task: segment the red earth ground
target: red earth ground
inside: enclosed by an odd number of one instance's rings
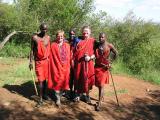
[[[95,86],[91,92],[92,104],[90,105],[86,104],[86,103],[81,101],[77,103],[72,102],[63,97],[62,98],[62,106],[59,108],[57,108],[53,100],[46,101],[42,107],[36,108],[35,105],[37,104],[33,85],[29,82],[24,83],[21,85],[6,85],[0,88],[0,120],[160,120],[160,86],[151,84],[147,82],[133,78],[125,76],[119,75],[113,75],[120,105],[118,108],[116,101],[112,84],[110,80],[110,84],[105,86],[105,92],[104,101],[102,104],[102,111],[96,112],[94,107],[97,101],[98,96],[98,92]]]

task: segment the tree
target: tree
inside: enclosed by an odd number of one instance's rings
[[[87,14],[92,11],[93,5],[93,0],[15,0],[13,4],[11,5],[0,3],[0,14],[2,14],[2,16],[0,19],[0,24],[1,30],[0,32],[2,33],[1,40],[7,36],[9,34],[14,31],[20,31],[24,32],[28,34],[28,36],[16,35],[17,37],[15,42],[20,43],[19,40],[20,39],[22,43],[27,42],[25,43],[29,43],[31,35],[39,30],[39,26],[42,22],[46,22],[49,26],[49,33],[51,34],[55,33],[58,29],[62,29],[67,32],[72,28],[75,27],[79,27],[83,21],[84,21]]]
[[[14,9],[13,5],[9,5],[4,3],[0,3],[0,17],[1,15],[0,20],[0,41],[2,41],[2,39],[15,29],[17,28],[17,20],[16,13]]]
[[[138,73],[142,73],[144,69],[149,69],[150,65],[151,67],[153,63],[153,57],[155,58],[150,51],[153,48],[149,47],[151,46],[151,40],[152,36],[154,36],[157,30],[156,25],[155,25],[151,22],[145,22],[145,21],[141,19],[136,17],[133,13],[129,13],[124,19],[122,22],[117,22],[114,27],[112,27],[111,33],[113,37],[112,38],[118,49],[119,53],[119,55],[122,59],[125,64],[129,67],[131,71],[137,74]]]

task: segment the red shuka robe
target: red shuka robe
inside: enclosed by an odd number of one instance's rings
[[[51,47],[51,51],[49,59],[50,59],[49,69],[50,71],[48,82],[48,88],[56,90],[68,90],[69,88],[70,71],[70,46],[69,44],[64,42],[62,46],[61,45],[61,49],[58,44],[59,43],[53,42],[55,43],[52,43]]]
[[[38,81],[42,82],[43,81],[47,79],[48,79],[48,71],[49,65],[48,67],[49,61],[48,57],[49,59],[50,49],[50,40],[48,36],[48,43],[47,47],[45,47],[42,40],[38,40],[37,45],[37,50],[35,56],[35,69],[36,75],[38,79]]]
[[[89,55],[90,56],[94,54],[94,48],[93,50],[94,45],[94,41],[96,41],[92,38],[90,38],[86,40],[82,40],[77,44],[74,54],[75,65],[74,68],[75,77],[75,81],[74,86],[75,84],[75,89],[76,89],[78,93],[85,93],[89,91],[87,90],[93,86],[91,85],[94,85],[95,78],[94,73],[94,64],[93,60],[88,61],[90,62],[85,62],[84,58],[85,54]]]
[[[108,46],[108,49],[104,50],[104,53],[102,54],[99,49],[98,47],[95,51],[96,60],[95,61],[95,86],[100,87],[104,85],[105,84],[109,84],[109,72],[105,67],[104,69],[104,65],[110,64],[108,63],[110,62],[105,59],[108,58],[108,57],[110,53],[110,46]]]

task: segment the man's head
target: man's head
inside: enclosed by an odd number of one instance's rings
[[[42,34],[45,34],[46,33],[48,28],[46,24],[44,23],[42,23],[39,27]]]
[[[63,42],[64,38],[64,31],[62,30],[58,30],[56,36],[56,41],[59,43]]]
[[[75,35],[75,30],[73,29],[72,28],[69,32],[69,39],[72,40],[74,39]]]
[[[100,43],[104,43],[106,39],[106,37],[105,33],[100,33],[99,36],[99,41]]]
[[[88,26],[84,26],[82,29],[82,34],[85,39],[90,37],[91,31],[90,27]]]

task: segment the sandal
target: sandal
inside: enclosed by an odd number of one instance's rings
[[[80,100],[80,96],[78,96],[74,98],[73,101],[75,102],[79,102]]]

